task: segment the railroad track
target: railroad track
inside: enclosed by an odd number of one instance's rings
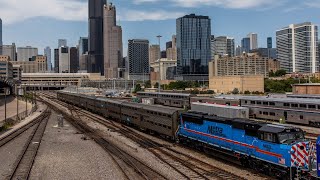
[[[87,119],[93,120],[103,125],[112,130],[120,133],[126,137],[133,140],[141,146],[149,151],[159,159],[181,175],[183,177],[187,179],[213,179],[211,178],[220,179],[228,179],[232,180],[239,179],[243,179],[241,177],[211,165],[205,162],[186,154],[179,152],[172,148],[158,143],[140,134],[135,132],[127,127],[122,125],[116,125],[113,121],[102,118],[92,113],[85,112],[81,109],[73,106],[72,111],[76,113],[80,119],[83,117],[87,117]],[[54,101],[58,103],[63,106],[72,106],[68,104],[57,100]]]
[[[27,141],[23,148],[22,152],[19,156],[10,175],[6,179],[15,180],[28,179],[37,153],[41,142],[42,138],[44,132],[49,118],[51,114],[51,111],[47,109],[42,115],[38,117],[36,123],[32,125],[36,126],[36,127]]]
[[[124,174],[127,179],[131,179],[130,175],[134,174],[142,179],[147,179],[145,180],[154,179],[168,179],[157,171],[153,169],[148,165],[126,152],[122,150],[112,143],[103,138],[103,134],[92,128],[82,121],[80,115],[76,112],[74,107],[72,105],[60,102],[59,104],[66,107],[72,112],[71,116],[61,111],[57,108],[49,104],[55,111],[62,113],[67,120],[77,129],[92,139],[106,151],[113,156],[114,160],[118,166]],[[121,164],[114,158],[120,159],[122,162]],[[124,163],[127,167],[120,166]],[[58,102],[55,100],[56,104]],[[73,113],[74,111],[76,114]]]

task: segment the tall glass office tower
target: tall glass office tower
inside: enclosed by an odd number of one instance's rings
[[[177,75],[178,75],[176,79],[181,80],[204,80],[208,79],[208,63],[211,59],[211,45],[210,41],[211,35],[211,19],[207,16],[198,16],[194,14],[190,14],[180,18],[176,19],[177,47]]]
[[[88,68],[88,72],[93,73],[99,73],[104,74],[104,61],[103,50],[104,52],[103,43],[103,10],[105,3],[106,5],[106,0],[90,0],[88,1],[89,13],[89,48],[88,52],[89,56]]]

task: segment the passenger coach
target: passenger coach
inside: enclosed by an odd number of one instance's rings
[[[286,122],[313,126],[320,127],[320,101],[317,99],[309,99],[287,98],[279,98],[257,97],[242,97],[240,101],[242,107],[248,107],[250,110],[250,114],[251,118],[260,119],[273,120],[278,121],[283,118]]]

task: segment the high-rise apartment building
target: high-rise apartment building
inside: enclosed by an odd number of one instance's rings
[[[268,37],[267,40],[267,48],[269,49],[273,48],[273,46],[272,37]]]
[[[0,46],[4,45],[3,44],[2,33],[2,20],[0,17]]]
[[[17,50],[17,60],[20,61],[30,61],[33,56],[37,56],[38,54],[38,48],[33,47],[29,46],[25,46],[27,47],[18,47]]]
[[[88,38],[86,37],[80,37],[79,44],[79,57],[87,52],[88,52]]]
[[[212,50],[213,52],[212,57],[214,57],[216,55],[224,56],[227,55],[230,57],[233,57],[235,54],[235,47],[234,38],[229,37],[225,36],[218,36],[220,37],[215,37],[213,41],[211,41],[212,45]]]
[[[79,67],[79,62],[78,49],[76,47],[72,47],[69,49],[70,57],[70,73],[77,73],[80,68]]]
[[[47,66],[48,64],[47,70],[49,71],[53,70],[51,69],[52,65],[51,52],[51,48],[50,47],[46,47],[44,50],[44,56],[48,57],[47,58]]]
[[[138,39],[133,39],[128,41],[128,68],[128,79],[133,80],[148,80],[149,78],[150,69],[149,60],[149,42],[148,40]]]
[[[59,50],[59,73],[69,73],[70,71],[70,57],[69,48],[67,47],[60,47]]]
[[[0,55],[9,56],[11,61],[15,61],[17,60],[16,55],[16,47],[15,43],[12,43],[12,45],[4,45],[0,46]]]
[[[56,73],[59,73],[59,49],[54,49],[54,67],[53,71]]]
[[[208,63],[211,58],[211,45],[210,41],[211,35],[211,19],[207,16],[198,16],[194,14],[190,14],[180,18],[176,19],[177,53],[177,80],[199,80],[208,79]]]
[[[104,58],[104,74],[107,79],[123,78],[122,77],[123,63],[122,64],[123,56],[122,34],[122,30],[121,26],[117,26],[116,21],[116,7],[111,3],[109,4],[104,6],[103,28],[103,32]]]
[[[168,41],[170,42],[166,42],[166,51],[168,48],[172,48],[172,41]]]
[[[297,73],[313,73],[318,72],[319,68],[318,42],[318,27],[310,22],[306,22],[299,24],[292,24],[287,27],[281,29],[276,32],[277,56],[280,63],[280,67],[290,73],[296,72]]]
[[[166,55],[167,59],[172,60],[177,60],[177,54],[176,39],[176,35],[173,35],[172,37],[172,41],[169,42],[171,43],[167,44],[172,46],[170,47],[169,45],[168,48],[166,50]]]
[[[241,46],[242,52],[249,53],[249,52],[251,48],[249,47],[251,47],[250,42],[250,38],[246,37],[247,38],[243,38],[241,41]]]
[[[67,40],[65,39],[58,39],[58,48],[63,47],[67,47]]]
[[[89,23],[89,35],[88,40],[89,38],[88,63],[88,72],[93,73],[99,73],[104,74],[104,55],[103,40],[104,42],[103,33],[103,13],[104,5],[106,4],[106,0],[90,0],[88,1]]]
[[[160,49],[159,45],[150,45],[149,50],[149,62],[150,64],[155,62],[160,59]]]
[[[243,51],[242,52],[242,47],[238,45],[237,44],[235,51],[235,56],[240,56],[241,55]]]
[[[262,57],[255,53],[245,53],[240,56],[232,57],[225,56],[221,57],[216,56],[214,60],[215,61],[210,62],[210,67],[209,65],[210,70],[212,68],[210,76],[229,76],[250,75],[263,75],[264,77],[268,77],[269,75],[268,61],[269,59],[265,57]]]
[[[258,35],[255,33],[250,33],[246,36],[250,39],[250,50],[257,49],[258,47]]]

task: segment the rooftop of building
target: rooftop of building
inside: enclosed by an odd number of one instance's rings
[[[209,16],[198,15],[194,14],[188,14],[190,15],[186,15],[180,18],[191,18],[204,19],[210,19]]]

